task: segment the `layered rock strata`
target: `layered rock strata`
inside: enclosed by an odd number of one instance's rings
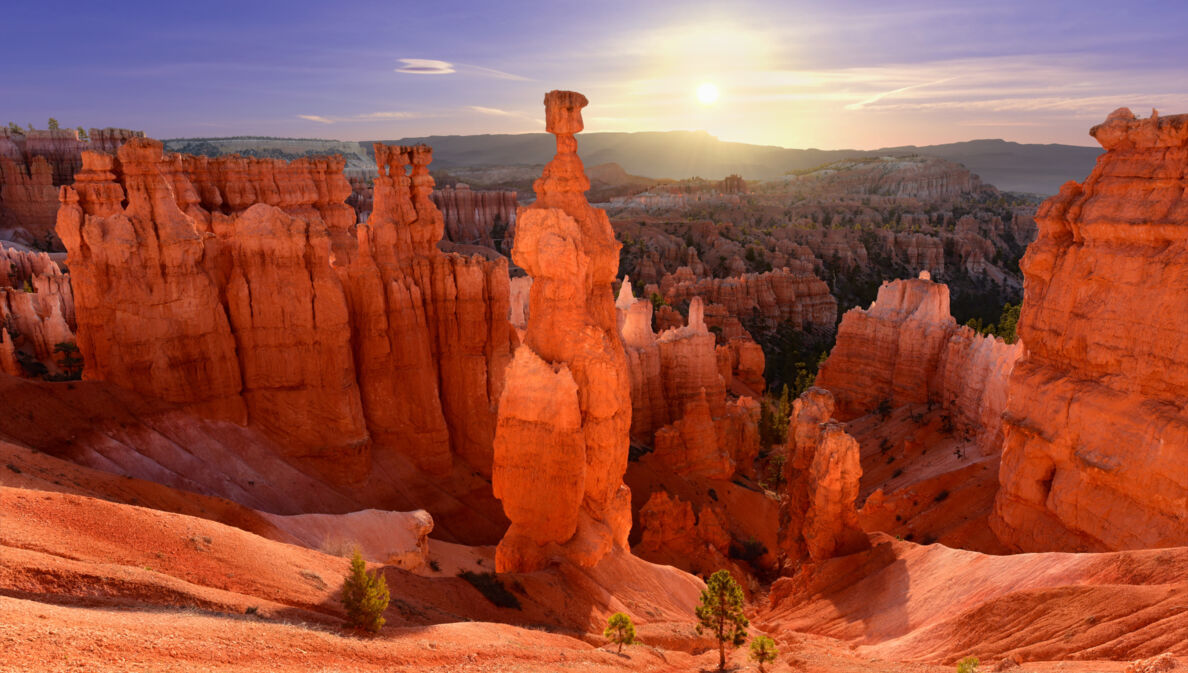
[[[1024,303],[1018,329],[1026,350],[1011,377],[998,493],[991,525],[1003,540],[1019,551],[1097,551],[1188,545],[1188,418],[1183,402],[1188,396],[1188,346],[1181,318],[1188,310],[1188,265],[1184,261],[1188,243],[1188,115],[1139,119],[1123,108],[1090,131],[1105,150],[1091,175],[1081,184],[1069,182],[1038,210],[1039,235],[1023,259]]]
[[[513,191],[501,191],[471,190],[468,185],[460,184],[454,186],[433,191],[432,200],[443,213],[446,229],[445,237],[456,243],[475,244],[506,250],[511,248],[503,244],[509,230],[513,229],[517,205],[517,193]],[[496,234],[501,240],[494,241]]]
[[[545,96],[547,130],[557,137],[557,153],[534,186],[537,202],[518,211],[513,260],[533,277],[525,338],[508,370],[499,408],[494,447],[493,487],[511,524],[496,550],[498,572],[525,572],[543,568],[557,556],[588,567],[616,548],[626,548],[631,523],[630,492],[622,481],[627,464],[631,408],[631,387],[612,294],[620,247],[604,211],[591,208],[582,194],[589,189],[573,136],[582,129],[581,110],[588,100],[576,92],[552,91]]]

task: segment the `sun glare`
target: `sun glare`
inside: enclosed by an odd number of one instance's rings
[[[703,105],[711,105],[717,101],[719,97],[719,89],[715,84],[707,82],[701,84],[697,89],[697,97],[699,102]]]

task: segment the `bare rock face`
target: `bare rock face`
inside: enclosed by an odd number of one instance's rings
[[[816,386],[829,390],[836,398],[838,419],[849,420],[876,410],[881,405],[893,408],[908,404],[936,403],[950,412],[959,429],[983,436],[987,446],[1000,442],[1001,415],[1006,403],[1007,380],[1023,349],[1020,343],[1009,345],[1000,339],[979,335],[967,327],[959,327],[949,313],[949,295],[947,285],[932,282],[923,271],[920,278],[885,282],[869,309],[854,308],[846,313],[839,327],[836,345],[817,376]]]
[[[135,137],[110,155],[86,151],[73,187],[63,187],[57,229],[67,248],[77,304],[79,347],[86,362],[85,378],[105,380],[214,418],[256,425],[280,441],[290,457],[334,481],[356,482],[367,477],[373,458],[395,455],[429,475],[449,475],[458,459],[479,475],[490,475],[496,404],[510,353],[506,264],[444,254],[435,248],[443,229],[441,215],[429,200],[431,151],[426,147],[376,147],[381,174],[375,181],[375,210],[368,223],[355,227],[340,157],[283,162],[230,156],[215,159],[163,154],[160,142]]]
[[[510,250],[510,244],[502,245],[509,237],[507,233],[514,230],[518,194],[514,191],[484,190],[472,190],[468,185],[460,184],[436,190],[432,194],[433,201],[443,213],[446,229],[445,237],[456,243],[477,244],[503,250]],[[494,240],[497,235],[501,240]]]
[[[1039,235],[1022,261],[1025,293],[1019,332],[1027,350],[1011,376],[1005,423],[1005,439],[992,527],[1005,542],[1022,551],[1096,551],[1188,545],[1188,417],[1182,407],[1188,392],[1188,342],[1183,337],[1182,317],[1188,308],[1188,266],[1181,261],[1188,242],[1188,201],[1183,186],[1188,174],[1188,115],[1139,119],[1122,108],[1090,131],[1106,150],[1084,184],[1068,183],[1038,210]]]
[[[783,469],[786,489],[781,505],[780,519],[781,531],[780,546],[785,556],[792,561],[808,559],[816,562],[869,549],[869,542],[859,523],[856,505],[862,471],[858,443],[845,432],[842,425],[831,420],[834,408],[833,395],[821,388],[811,388],[794,401],[789,426],[789,458]]]
[[[577,154],[574,135],[582,129],[581,109],[588,101],[576,92],[552,91],[545,96],[547,130],[557,137],[557,153],[535,185],[538,201],[518,212],[513,259],[533,277],[526,335],[508,372],[498,413],[493,474],[495,489],[512,524],[496,550],[498,572],[526,572],[542,568],[557,555],[591,567],[615,547],[626,548],[631,523],[630,492],[622,481],[627,462],[631,407],[630,382],[611,289],[618,263],[619,246],[605,212],[591,208],[582,194],[590,187]]]

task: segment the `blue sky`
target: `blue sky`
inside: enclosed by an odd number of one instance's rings
[[[8,1],[0,28],[0,120],[43,126],[50,115],[70,126],[121,126],[145,130],[154,137],[260,135],[368,139],[451,133],[517,133],[543,130],[542,93],[555,87],[580,90],[592,100],[586,115],[587,131],[702,129],[728,140],[796,147],[865,148],[998,137],[1025,142],[1093,143],[1086,130],[1120,105],[1142,114],[1188,112],[1188,2],[939,2],[564,2],[305,2],[61,2],[53,4]],[[705,82],[717,86],[719,98],[703,105],[694,93]]]

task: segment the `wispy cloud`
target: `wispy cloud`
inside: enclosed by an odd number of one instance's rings
[[[846,105],[845,108],[849,110],[860,110],[885,98],[923,87],[937,85],[951,80],[956,78],[951,77],[930,82],[926,82],[902,87],[889,91],[878,93],[863,100],[858,102]]]
[[[518,81],[532,81],[530,78],[490,68],[475,65],[457,64],[457,67],[464,70],[471,71],[499,79],[513,80]]]
[[[484,114],[500,116],[519,116],[514,113],[502,109],[480,106],[475,106],[467,106],[470,110]]]
[[[416,113],[401,111],[381,111],[347,116],[298,115],[296,117],[309,121],[326,124],[357,122],[371,122],[412,119],[420,117]]]
[[[415,113],[400,111],[384,111],[382,112],[375,112],[358,115],[355,119],[364,120],[380,120],[403,119],[410,119],[418,117]]]

